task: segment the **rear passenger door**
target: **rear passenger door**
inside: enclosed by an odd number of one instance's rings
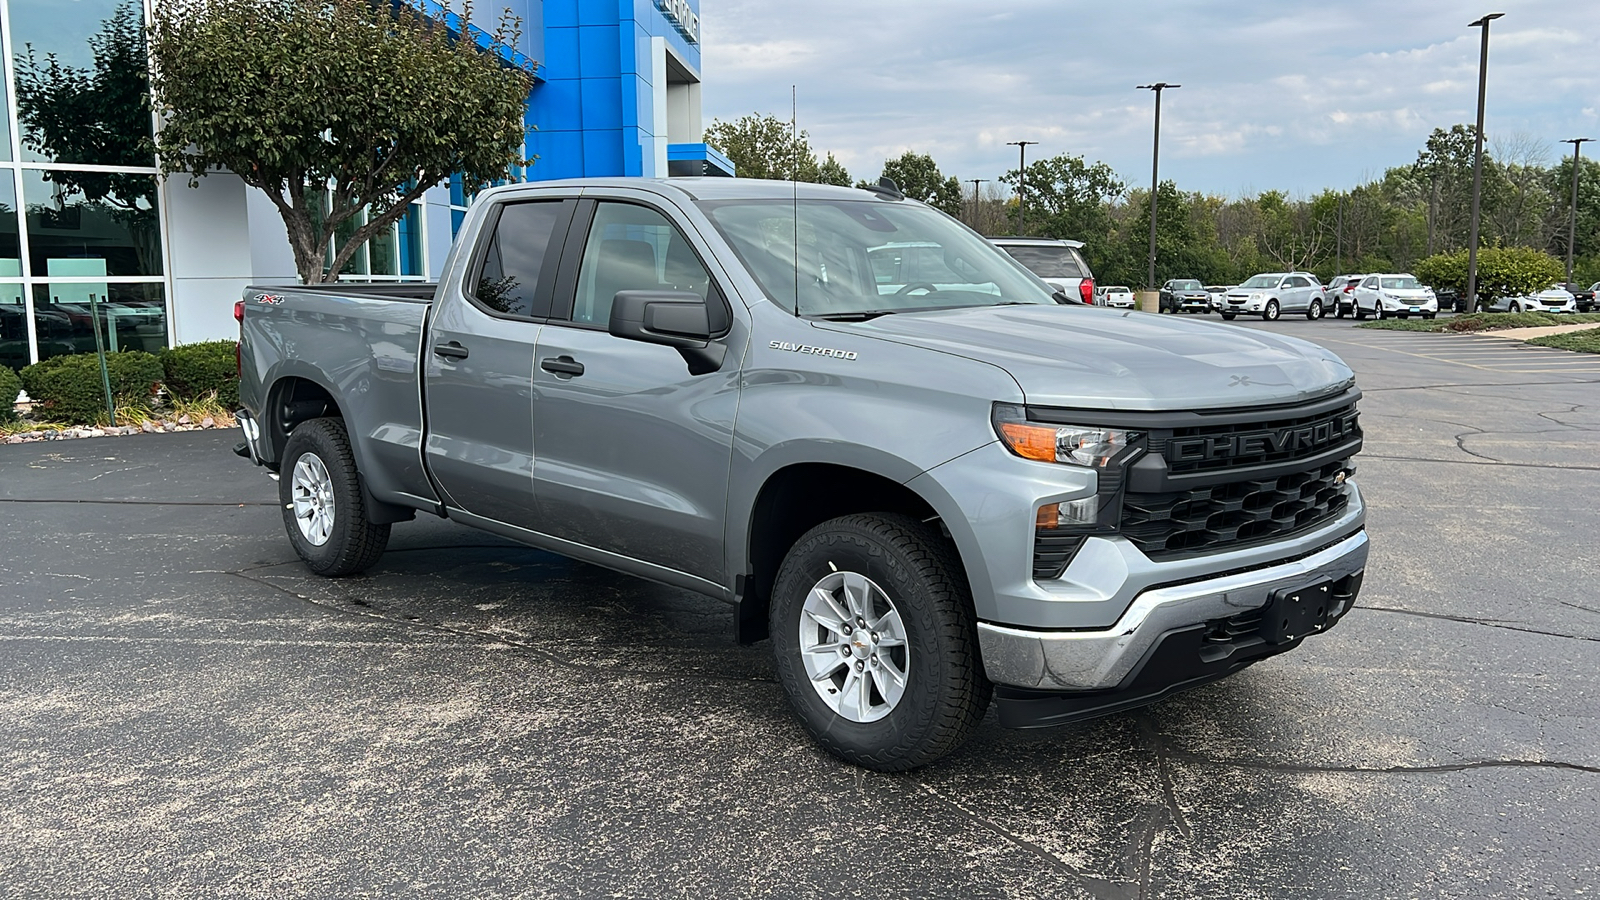
[[[535,343],[550,309],[560,248],[578,201],[551,199],[500,203],[487,209],[482,235],[464,279],[445,285],[432,316],[424,356],[428,432],[424,447],[428,467],[447,495],[446,504],[500,522],[532,528],[536,518],[533,485],[534,431],[532,399]]]
[[[617,199],[585,200],[571,227],[550,320],[539,336],[534,373],[535,491],[542,532],[592,548],[687,573],[721,584],[725,568],[723,527],[742,346],[729,348],[720,371],[693,376],[678,349],[610,336],[607,330],[613,297],[621,290],[688,290],[708,299],[713,334],[733,329],[731,309],[705,261],[710,258],[689,227],[668,208]]]

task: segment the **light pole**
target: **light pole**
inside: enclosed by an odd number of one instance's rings
[[[1486,89],[1486,71],[1489,43],[1489,24],[1495,19],[1503,17],[1504,13],[1491,13],[1471,23],[1467,27],[1481,27],[1482,31],[1475,143],[1467,288],[1464,311],[1470,314],[1477,310],[1477,257],[1480,221],[1481,169],[1483,140],[1483,125]]]
[[[1581,144],[1594,140],[1589,138],[1577,138],[1561,141],[1573,144],[1574,148],[1572,190],[1572,196],[1569,223],[1569,235],[1567,253],[1565,281],[1569,284],[1572,280],[1574,255],[1576,210],[1578,196],[1578,176],[1581,160]]]
[[[988,179],[968,179],[967,181],[974,185],[974,200],[972,210],[972,225],[976,229],[978,222],[978,212],[980,207],[979,190],[979,184],[991,181]]]
[[[1015,142],[1007,142],[1007,145],[1019,146],[1018,218],[1017,235],[1021,236],[1023,232],[1025,193],[1025,146],[1036,144],[1040,142],[1023,140]]]
[[[1158,179],[1161,96],[1163,89],[1178,89],[1182,85],[1157,82],[1152,84],[1136,86],[1136,89],[1146,89],[1154,91],[1155,99],[1154,132],[1152,159],[1152,186],[1150,200],[1150,228],[1148,264],[1147,290],[1155,290],[1156,237],[1157,231],[1156,222]]]

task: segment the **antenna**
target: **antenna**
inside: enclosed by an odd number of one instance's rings
[[[801,316],[799,285],[800,281],[799,266],[799,241],[797,187],[796,181],[799,149],[797,123],[797,85],[791,84],[791,142],[791,189],[793,224],[794,286],[794,310],[797,317]]]

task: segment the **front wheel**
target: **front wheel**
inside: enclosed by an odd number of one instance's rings
[[[903,771],[930,763],[961,746],[984,714],[992,690],[979,661],[971,602],[965,577],[953,549],[937,530],[911,517],[895,514],[857,514],[833,519],[811,529],[792,547],[781,566],[773,590],[769,620],[778,674],[789,702],[812,737],[838,758],[878,771]]]
[[[318,418],[301,423],[291,432],[284,451],[279,482],[283,518],[292,546],[308,567],[317,575],[336,577],[358,573],[371,567],[383,553],[390,535],[390,525],[374,525],[368,520],[353,453],[342,418]]]
[[[1520,313],[1523,311],[1521,306],[1518,302],[1513,302],[1510,306],[1510,313]]]
[[[1226,321],[1232,321],[1236,317],[1236,313],[1228,312],[1221,312],[1220,314],[1222,319]]]
[[[1307,319],[1315,321],[1323,317],[1323,304],[1321,300],[1313,300],[1306,313]]]
[[[1275,321],[1279,319],[1281,313],[1278,301],[1274,300],[1268,301],[1262,314],[1263,321]]]
[[[1342,303],[1336,302],[1335,305],[1335,310],[1334,314],[1336,319],[1341,319],[1345,318],[1346,312],[1345,307]]]

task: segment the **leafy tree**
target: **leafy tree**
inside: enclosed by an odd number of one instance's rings
[[[881,176],[892,179],[903,193],[908,197],[925,202],[953,216],[959,216],[964,208],[960,182],[953,176],[947,178],[941,172],[931,156],[906,150],[900,157],[885,161]]]
[[[721,152],[734,163],[738,177],[797,181],[814,183],[821,180],[821,169],[804,130],[795,135],[790,123],[769,115],[750,114],[730,122],[715,120],[704,131],[704,142]],[[844,171],[835,159],[836,172],[830,170],[829,175],[835,177]]]
[[[163,174],[186,173],[194,180],[222,167],[267,194],[284,220],[301,279],[309,284],[332,279],[364,242],[390,226],[430,187],[458,172],[470,192],[505,176],[509,166],[523,163],[525,103],[532,83],[528,72],[509,66],[472,36],[469,7],[463,16],[426,17],[408,5],[366,0],[170,0],[156,5],[149,33],[155,103],[165,123],[157,139]],[[508,14],[490,37],[498,44],[514,45],[519,25]],[[330,262],[325,259],[331,235],[349,234]]]
[[[847,170],[830,151],[818,169],[818,183],[847,187],[851,185],[851,179]]]
[[[1081,156],[1064,154],[1035,162],[1027,167],[1026,184],[1028,199],[1025,233],[1080,240],[1110,234],[1113,226],[1106,206],[1126,192],[1126,185],[1106,163],[1087,164]],[[1000,181],[1014,186],[1018,184],[1018,170],[1011,170],[1001,177]]]

